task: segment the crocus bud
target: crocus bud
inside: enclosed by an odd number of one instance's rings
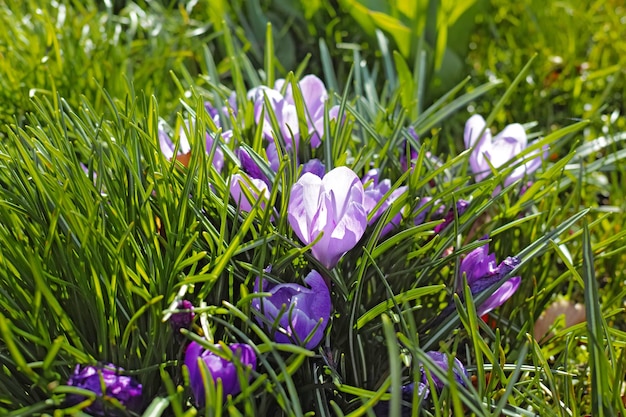
[[[461,262],[459,270],[461,275],[465,274],[468,285],[473,295],[480,293],[500,281],[519,264],[519,260],[515,257],[508,257],[498,265],[496,263],[496,258],[494,253],[489,254],[489,243],[486,244],[469,252]],[[500,306],[514,294],[518,288],[521,282],[521,277],[517,276],[511,278],[505,282],[486,300],[481,304],[476,306],[477,316],[482,316],[487,313]]]
[[[169,320],[173,330],[177,335],[181,329],[187,329],[190,327],[194,317],[193,309],[193,305],[190,301],[186,300],[181,300],[176,307],[179,310],[187,310],[185,311],[179,311],[172,314]]]
[[[233,355],[233,360],[226,359],[205,348],[193,340],[186,349],[184,362],[188,369],[189,373],[190,386],[197,404],[202,407],[205,403],[205,387],[200,366],[202,361],[208,369],[209,373],[206,377],[212,379],[215,384],[220,379],[223,390],[223,401],[230,395],[235,395],[241,392],[241,387],[237,372],[237,367],[234,362],[238,362],[244,367],[249,369],[243,373],[249,375],[249,370],[256,370],[257,358],[255,352],[249,345],[236,343],[227,346]],[[221,349],[221,345],[216,345],[216,349]]]
[[[321,341],[328,323],[331,312],[331,300],[329,290],[323,278],[318,272],[313,270],[307,276],[304,281],[310,288],[293,283],[274,285],[264,279],[260,289],[259,284],[260,280],[258,277],[255,283],[255,292],[269,292],[272,296],[263,298],[255,298],[252,303],[252,307],[266,317],[269,322],[273,323],[278,319],[278,325],[274,334],[274,340],[279,343],[291,343],[302,344],[306,339],[305,348],[312,349],[317,346]],[[262,324],[264,320],[257,318],[258,323]]]
[[[312,159],[302,165],[302,175],[309,172],[321,178],[325,175],[325,167],[323,163],[318,159]]]
[[[435,351],[430,351],[426,353],[439,369],[447,373],[449,368],[449,359],[447,355],[443,353]],[[467,376],[467,373],[461,361],[454,357],[452,361],[453,366],[452,371],[453,372],[455,381],[462,386],[466,386],[463,375]],[[435,388],[440,391],[444,388],[445,382],[438,378],[435,374],[431,372],[430,375]],[[428,386],[429,382],[423,366],[422,367],[422,383]]]
[[[91,391],[98,395],[95,401],[84,409],[84,411],[97,416],[108,416],[125,415],[117,412],[113,406],[104,408],[106,403],[111,404],[108,399],[112,398],[116,400],[129,411],[139,413],[142,405],[142,385],[133,378],[129,376],[120,375],[123,369],[110,364],[103,366],[87,366],[77,365],[72,376],[71,375],[66,385],[73,386]],[[69,394],[66,399],[67,404],[74,405],[84,400],[87,398],[77,394]]]
[[[292,187],[288,208],[288,221],[296,234],[304,244],[308,245],[317,239],[322,232],[322,236],[312,248],[312,253],[315,258],[328,268],[333,268],[344,254],[355,246],[363,235],[367,224],[367,215],[364,206],[364,192],[362,183],[354,172],[346,167],[339,167],[330,171],[322,178],[310,173],[305,173]]]

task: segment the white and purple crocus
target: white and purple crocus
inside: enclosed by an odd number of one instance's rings
[[[328,99],[328,94],[324,84],[316,75],[306,75],[297,84],[302,94],[305,115],[307,124],[308,132],[300,132],[294,95],[290,84],[285,85],[286,81],[282,79],[277,80],[273,88],[262,86],[251,89],[248,93],[248,99],[253,101],[255,118],[262,127],[264,136],[268,141],[272,142],[273,138],[277,132],[273,131],[272,123],[266,107],[266,99],[271,107],[281,134],[285,142],[286,149],[290,149],[292,138],[297,148],[302,135],[310,135],[310,141],[311,147],[316,148],[320,145],[323,134],[325,110],[325,104]],[[329,111],[329,118],[336,118],[340,107],[334,105]],[[280,92],[284,90],[284,95]]]
[[[329,290],[324,279],[317,271],[313,270],[306,277],[304,281],[309,288],[293,283],[273,284],[266,280],[257,279],[255,283],[255,292],[269,292],[271,296],[263,298],[255,298],[252,302],[252,308],[261,313],[257,319],[261,325],[265,321],[271,329],[276,329],[273,335],[275,342],[303,345],[308,349],[314,349],[321,341],[329,321],[332,306]],[[268,320],[262,320],[262,315]]]
[[[367,213],[364,203],[364,192],[363,185],[357,175],[350,169],[346,167],[337,167],[326,174],[323,178],[311,173],[306,173],[292,186],[288,208],[288,220],[292,228],[301,241],[306,245],[315,242],[311,250],[314,257],[327,268],[333,268],[345,253],[354,248],[363,235],[368,224]]]
[[[464,133],[464,141],[466,149],[472,149],[469,160],[471,169],[475,176],[476,182],[481,181],[492,172],[491,167],[498,169],[511,161],[516,164],[520,154],[528,145],[526,132],[521,124],[517,123],[508,125],[493,138],[491,133],[483,117],[479,115],[474,115],[466,121]],[[532,158],[516,167],[504,181],[505,187],[533,172],[540,167],[547,151],[545,148],[542,152],[532,153]]]

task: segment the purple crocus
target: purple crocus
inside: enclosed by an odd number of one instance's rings
[[[265,138],[272,143],[275,134],[268,109],[266,107],[266,98],[271,107],[275,117],[287,150],[292,148],[292,139],[297,151],[300,137],[298,119],[296,107],[283,97],[281,93],[266,86],[259,86],[248,91],[248,99],[254,103],[254,113],[255,119],[261,126]],[[260,119],[263,115],[263,120]]]
[[[208,368],[208,375],[205,377],[212,379],[215,384],[220,379],[223,390],[223,401],[230,395],[235,395],[241,392],[241,387],[236,368],[240,365],[244,367],[244,375],[248,375],[248,381],[251,376],[249,370],[256,370],[257,359],[256,355],[252,347],[246,344],[241,344],[237,343],[228,345],[228,349],[232,352],[232,358],[227,359],[205,348],[193,340],[186,349],[184,362],[188,369],[189,373],[189,382],[196,402],[201,408],[205,403],[206,388],[204,384],[203,372],[201,368],[201,363]],[[216,350],[222,350],[221,345],[215,345]]]
[[[232,92],[229,97],[224,106],[223,105],[219,111],[211,102],[205,102],[205,108],[207,112],[214,122],[217,127],[223,127],[224,125],[221,120],[220,113],[225,117],[229,117],[229,108],[233,115],[237,116],[237,103],[236,96],[235,92]]]
[[[325,165],[318,159],[312,159],[302,165],[302,175],[309,172],[321,178],[325,175]]]
[[[305,76],[298,82],[298,86],[301,92],[305,107],[308,132],[311,136],[310,143],[313,148],[319,147],[324,130],[324,117],[325,103],[328,99],[328,93],[324,84],[317,76],[311,74]],[[291,85],[287,85],[285,92],[285,100],[295,107],[295,102]],[[333,106],[329,111],[329,117],[331,120],[337,118],[339,106]],[[286,81],[283,78],[276,81],[274,89],[281,91]]]
[[[189,155],[191,151],[191,147],[184,128],[181,128],[179,134],[178,151],[177,155],[173,155],[176,148],[175,144],[164,129],[159,129],[158,134],[160,147],[162,152],[166,159],[170,160],[175,157],[178,159],[184,156]],[[217,172],[221,172],[224,164],[224,155],[220,146],[217,146],[212,160],[212,164]],[[211,152],[214,142],[214,137],[207,132],[205,135],[206,140],[205,147],[207,154]],[[232,135],[232,131],[226,131],[221,134],[221,140],[228,141]],[[193,128],[193,123],[187,120],[185,123],[189,130]],[[184,162],[182,158],[180,162]]]
[[[518,123],[508,125],[492,139],[491,131],[487,128],[484,118],[479,115],[474,115],[466,121],[464,136],[465,147],[472,150],[469,161],[471,169],[477,182],[487,177],[491,172],[490,164],[495,169],[502,167],[509,161],[515,162],[519,155],[527,146],[527,138],[526,133],[522,125]],[[542,154],[538,152],[533,154],[533,158],[518,166],[504,181],[504,185],[507,186],[533,172],[542,165]],[[543,153],[545,158],[546,148]]]
[[[519,259],[515,257],[508,257],[498,265],[496,263],[496,258],[494,253],[489,253],[489,242],[482,246],[473,250],[462,260],[459,268],[461,277],[465,274],[467,282],[473,295],[475,295],[487,289],[493,285],[499,282],[519,264]],[[476,306],[477,316],[482,316],[500,306],[514,294],[518,288],[521,282],[521,277],[517,276],[509,279],[505,282],[486,300],[481,304]]]
[[[365,187],[364,192],[364,207],[370,217],[369,225],[374,224],[378,219],[408,188],[407,186],[401,186],[392,191],[378,208],[374,214],[371,214],[376,206],[385,196],[391,189],[392,184],[390,180],[386,179],[379,181],[379,169],[371,169],[362,180]],[[384,236],[400,224],[402,217],[402,212],[398,212],[382,229],[380,236]]]
[[[402,401],[400,410],[401,410],[400,417],[410,417],[412,414],[412,404],[413,394],[415,390],[415,384],[414,382],[401,386],[401,391]],[[375,415],[378,417],[388,417],[390,412],[390,406],[388,401],[379,401],[374,408]],[[417,395],[423,400],[428,399],[430,392],[428,386],[421,382],[417,382]]]
[[[169,320],[171,326],[175,333],[175,334],[179,334],[181,329],[187,329],[190,327],[194,317],[193,309],[193,305],[190,301],[186,300],[182,300],[177,303],[176,308],[179,311],[172,313]]]
[[[355,247],[363,235],[367,224],[367,215],[364,205],[364,191],[363,186],[357,175],[350,169],[346,167],[339,167],[330,171],[322,178],[310,173],[306,173],[292,186],[288,208],[288,220],[295,233],[306,246],[317,240],[312,249],[313,256],[321,263],[328,268],[333,268],[345,253]]]
[[[426,353],[439,369],[445,373],[448,372],[450,363],[448,355],[437,351],[430,351]],[[455,381],[462,386],[466,386],[464,378],[467,379],[467,373],[461,361],[456,358],[452,358],[452,373],[453,371]],[[430,372],[430,376],[435,387],[440,392],[446,384],[446,381],[443,381],[438,377],[434,373]],[[428,376],[427,376],[423,366],[422,367],[422,383],[427,386],[429,385]]]
[[[455,210],[452,208],[450,208],[447,213],[444,219],[444,222],[436,226],[434,230],[437,234],[439,233],[455,220]],[[456,214],[459,218],[463,214],[464,214],[470,203],[466,201],[461,199],[456,202]],[[436,219],[436,213],[431,214],[431,219]]]
[[[85,366],[79,365],[75,367],[73,375],[69,378],[67,385],[76,387],[91,391],[97,394],[96,400],[84,409],[84,411],[96,416],[114,415],[126,415],[120,412],[116,412],[114,408],[110,407],[105,408],[105,404],[113,405],[109,399],[114,399],[129,411],[139,413],[142,405],[142,385],[133,378],[129,376],[121,375],[123,369],[110,364],[103,366],[97,366],[89,365]],[[72,405],[78,404],[86,399],[84,396],[77,394],[69,394],[66,399],[67,404]]]
[[[258,277],[255,283],[255,292],[269,292],[271,296],[264,298],[255,298],[252,302],[252,307],[263,315],[271,323],[278,321],[274,335],[274,340],[279,343],[290,343],[301,344],[306,340],[304,346],[308,349],[314,349],[321,341],[329,321],[331,310],[331,302],[330,293],[323,277],[317,271],[312,270],[303,281],[311,288],[292,283],[280,284],[272,284],[264,279],[259,287],[260,281]],[[265,321],[258,317],[257,321],[261,324]]]
[[[241,174],[234,174],[231,176],[230,187],[230,194],[238,206],[242,211],[250,212],[257,200],[262,199],[260,206],[261,208],[265,208],[265,203],[270,197],[270,192],[268,186],[262,179],[250,178],[245,177]],[[248,192],[248,196],[243,190],[244,187]]]
[[[259,179],[266,183],[269,187],[270,184],[269,180],[263,172],[260,167],[245,149],[240,147],[235,152],[241,164],[241,168],[248,174],[248,176],[254,179]]]

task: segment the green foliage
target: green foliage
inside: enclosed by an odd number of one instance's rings
[[[470,55],[479,79],[489,67],[499,79],[482,83],[440,72],[445,94],[429,85],[433,68],[447,68],[446,55],[467,32],[463,6],[451,13],[451,2],[396,2],[381,10],[381,2],[344,2],[335,11],[328,2],[192,2],[177,4],[146,2],[61,3],[38,7],[34,2],[12,2],[0,9],[5,24],[0,32],[0,60],[3,135],[0,153],[0,415],[71,415],[87,404],[68,407],[64,398],[79,389],[65,384],[75,365],[113,362],[144,384],[144,416],[187,415],[374,416],[389,408],[396,416],[407,404],[401,388],[426,376],[446,381],[446,388],[422,399],[416,389],[409,395],[414,415],[625,415],[621,397],[625,372],[624,267],[624,139],[621,111],[621,43],[596,34],[587,53],[594,77],[569,79],[575,60],[559,75],[565,105],[541,95],[554,87],[529,83],[546,69],[546,53],[522,45],[525,21],[513,18],[517,7],[546,20],[567,5],[498,4],[478,22],[503,36],[473,39],[477,46]],[[296,82],[312,69],[324,75],[343,123],[325,118],[323,145],[313,150],[302,137],[299,158],[320,158],[328,169],[346,164],[362,177],[374,165],[393,184],[387,195],[405,184],[408,188],[332,271],[322,267],[290,229],[287,219],[288,194],[299,172],[293,153],[280,146],[280,167],[274,173],[265,162],[265,146],[245,90],[285,76],[292,87],[302,132],[306,126],[304,100]],[[323,344],[315,350],[274,342],[259,325],[251,305],[254,278],[261,276],[277,282],[297,282],[313,267],[332,282],[333,316]],[[460,133],[469,108],[483,112],[489,124],[523,121],[539,142],[519,157],[525,158],[545,145],[559,158],[547,159],[529,184],[519,182],[503,187],[516,162],[506,164],[480,183],[473,180]],[[197,410],[191,399],[188,376],[181,363],[186,342],[203,340],[248,343],[259,356],[259,366],[242,394]],[[486,234],[498,259],[515,254],[522,262],[507,276],[522,275],[522,285],[510,300],[483,320],[475,307],[493,293],[493,287],[474,297],[457,272],[462,257],[482,244]],[[242,145],[271,181],[271,196],[245,213],[229,197],[230,174],[242,169],[234,151]],[[587,322],[565,329],[555,325],[553,338],[534,338],[533,323],[559,297],[585,303]],[[175,142],[183,131],[191,146],[188,164],[165,160],[159,145],[159,130],[169,125]],[[425,353],[433,349],[461,358],[470,375],[464,388]],[[192,300],[196,317],[191,330],[175,335],[167,320],[179,298]],[[571,57],[581,53],[578,37],[565,41],[567,17],[552,28],[539,23],[547,49],[569,44]],[[235,91],[239,112],[222,116],[223,126],[234,131],[230,141],[221,140],[222,131],[204,109],[207,99],[220,108]],[[623,10],[593,3],[588,11],[571,8],[581,22],[569,30],[588,30],[592,12],[601,11],[610,27]],[[459,198],[470,201],[464,214],[453,210],[453,221],[441,230],[434,212],[439,206],[454,207]],[[352,4],[351,16],[370,33],[351,38],[340,10]],[[383,225],[397,213],[406,214],[398,230],[381,237]],[[226,155],[223,173],[212,164],[218,149]],[[403,167],[412,147],[418,151],[413,170]],[[346,50],[336,46],[335,37],[355,42]],[[427,38],[430,23],[436,23],[436,40]],[[277,115],[267,110],[274,129],[279,132]],[[412,215],[426,213],[425,222],[415,225]],[[334,17],[328,27],[319,24],[325,13]],[[206,133],[219,138],[206,150]],[[378,29],[384,29],[396,43],[397,49]],[[410,26],[410,38],[400,36]]]

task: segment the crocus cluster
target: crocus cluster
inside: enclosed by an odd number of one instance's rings
[[[215,385],[221,380],[223,400],[229,395],[235,395],[241,392],[241,386],[237,371],[237,363],[244,367],[244,375],[251,377],[250,370],[255,370],[257,362],[256,354],[252,347],[246,344],[235,343],[228,345],[228,350],[233,353],[231,358],[225,358],[204,347],[193,340],[186,349],[184,361],[189,373],[189,381],[196,403],[202,407],[206,401],[206,391],[210,388],[205,385],[205,381],[212,380]],[[219,351],[223,349],[221,345],[215,345],[215,349]],[[204,366],[208,370],[208,374],[204,374]]]
[[[364,190],[361,181],[353,171],[346,167],[337,167],[329,172],[322,178],[310,173],[306,173],[292,186],[288,208],[288,219],[292,228],[301,241],[306,245],[315,242],[311,250],[314,257],[323,265],[328,268],[333,268],[342,256],[356,245],[363,235],[367,225],[367,213],[364,203]]]
[[[310,288],[293,283],[279,284],[272,284],[266,279],[261,282],[258,277],[255,283],[255,292],[261,291],[270,293],[270,297],[260,298],[255,298],[252,303],[252,307],[260,313],[256,320],[261,324],[265,321],[269,328],[275,329],[274,340],[279,343],[291,343],[302,344],[309,349],[316,347],[321,341],[330,318],[332,304],[329,290],[324,279],[317,271],[313,270],[306,277],[304,281]],[[277,320],[279,325],[274,325]]]
[[[527,135],[522,125],[518,123],[511,124],[507,126],[493,138],[483,117],[479,115],[474,115],[466,122],[464,134],[465,147],[472,150],[469,161],[471,169],[475,176],[475,181],[481,181],[491,173],[491,167],[498,169],[510,161],[515,161],[527,146]],[[533,172],[541,165],[547,149],[544,149],[543,153],[537,152],[534,157],[517,167],[504,181],[504,185],[507,186]]]
[[[104,407],[108,397],[114,399],[122,405],[126,410],[139,413],[142,405],[142,385],[133,378],[121,374],[124,370],[112,364],[108,364],[103,366],[84,365],[77,365],[69,379],[67,385],[80,388],[94,392],[97,396],[95,401],[83,410],[89,413],[96,416],[114,415],[122,415],[122,413],[117,413],[113,406],[109,401],[110,407]],[[77,394],[69,394],[66,399],[67,405],[74,405],[86,399],[85,397]]]
[[[498,265],[494,253],[489,253],[489,242],[482,246],[471,251],[461,262],[459,269],[461,276],[465,275],[467,282],[472,294],[476,295],[489,288],[493,285],[500,282],[507,275],[520,263],[519,259],[515,257],[508,257]],[[481,304],[476,306],[477,314],[481,316],[500,306],[514,294],[518,288],[521,282],[521,277],[517,276],[511,278],[506,281],[486,300]]]

